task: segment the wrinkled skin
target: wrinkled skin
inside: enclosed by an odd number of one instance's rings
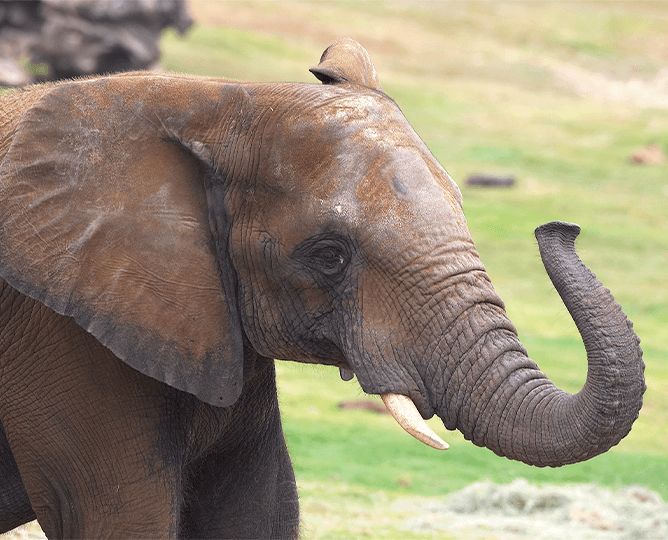
[[[298,507],[294,476],[281,430],[272,358],[338,366],[346,379],[352,371],[367,393],[408,396],[423,418],[437,414],[446,426],[503,456],[540,466],[557,466],[587,459],[607,450],[627,434],[641,407],[644,382],[640,343],[621,309],[574,253],[577,226],[555,222],[536,230],[546,269],[582,334],[589,362],[588,380],[579,395],[559,391],[527,356],[476,252],[467,227],[458,188],[383,91],[366,51],[350,39],[334,43],[312,71],[324,85],[242,83],[166,75],[131,74],[39,87],[3,98],[0,122],[0,270],[2,293],[0,356],[0,532],[36,517],[49,537],[234,538],[297,537]]]

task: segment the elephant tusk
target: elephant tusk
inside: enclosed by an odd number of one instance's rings
[[[435,449],[444,450],[448,449],[449,445],[444,441],[427,425],[410,398],[403,395],[390,393],[380,395],[387,409],[400,426],[409,434],[418,440]]]

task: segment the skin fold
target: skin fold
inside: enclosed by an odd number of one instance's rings
[[[609,449],[627,434],[639,412],[645,387],[639,338],[612,296],[579,259],[573,246],[580,227],[556,221],[536,229],[545,268],[582,334],[589,364],[587,383],[575,396],[557,389],[527,355],[477,254],[463,214],[461,193],[383,90],[366,50],[350,39],[332,43],[312,72],[324,84],[246,83],[174,75],[133,73],[32,87],[0,99],[0,533],[37,518],[49,538],[297,538],[299,519],[296,485],[281,426],[273,359],[331,365],[356,376],[363,390],[408,407],[409,431],[420,437],[420,419],[438,415],[448,429],[458,429],[471,441],[504,456],[538,466],[557,466],[587,459]]]

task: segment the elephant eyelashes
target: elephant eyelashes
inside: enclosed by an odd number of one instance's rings
[[[335,284],[341,281],[350,260],[350,251],[344,239],[337,239],[316,237],[306,241],[296,248],[295,255],[298,259],[302,260],[307,267],[317,272],[324,277],[331,283]]]
[[[345,260],[342,254],[337,250],[329,247],[317,252],[317,258],[321,272],[330,276],[336,275],[345,267]]]

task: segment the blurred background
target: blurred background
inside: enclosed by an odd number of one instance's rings
[[[503,459],[475,446],[433,420],[429,424],[452,445],[446,453],[429,449],[406,435],[383,410],[382,402],[362,393],[356,381],[341,382],[337,370],[278,362],[279,388],[284,425],[299,484],[304,538],[572,538],[668,538],[668,381],[668,49],[668,2],[474,2],[458,1],[308,2],[187,0],[15,0],[0,2],[0,85],[17,86],[31,82],[117,70],[150,69],[245,80],[317,82],[308,71],[332,40],[353,37],[368,50],[385,89],[463,191],[465,212],[477,249],[531,356],[560,387],[577,393],[586,379],[585,353],[576,329],[542,268],[532,230],[553,219],[577,222],[583,229],[577,244],[581,257],[613,292],[642,338],[648,387],[642,412],[630,435],[608,453],[587,462],[558,469],[537,469]],[[34,525],[13,535],[39,535]]]
[[[182,36],[193,23],[185,0],[0,0],[0,86],[22,86],[30,83],[111,72],[158,68],[160,57],[160,37],[164,28],[175,28]]]

